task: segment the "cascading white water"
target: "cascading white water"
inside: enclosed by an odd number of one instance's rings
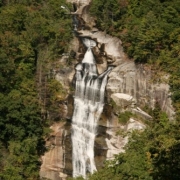
[[[87,173],[93,173],[96,169],[94,158],[94,142],[96,134],[97,124],[99,118],[102,112],[104,104],[104,95],[105,87],[107,83],[107,77],[113,67],[109,67],[105,72],[98,76],[97,70],[94,57],[91,48],[97,45],[96,44],[95,41],[85,38],[84,37],[83,42],[87,48],[84,58],[81,63],[77,64],[75,70],[76,68],[76,88],[74,100],[74,110],[72,120],[72,142],[73,152],[72,156],[73,162],[73,177],[82,176],[85,178]]]

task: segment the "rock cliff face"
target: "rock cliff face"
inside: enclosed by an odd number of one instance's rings
[[[114,155],[124,151],[123,147],[128,141],[128,137],[124,138],[116,134],[120,131],[130,131],[133,129],[137,129],[141,130],[145,128],[145,125],[139,119],[151,120],[151,116],[143,110],[145,106],[154,109],[155,103],[159,103],[161,109],[167,113],[170,119],[173,119],[174,114],[174,110],[171,104],[169,85],[164,83],[152,83],[152,72],[150,68],[141,64],[137,65],[132,61],[128,59],[123,50],[121,40],[99,31],[93,27],[95,25],[92,18],[88,16],[88,11],[91,1],[92,0],[68,0],[69,2],[74,3],[77,8],[77,12],[71,13],[77,15],[82,24],[88,24],[88,30],[79,28],[78,31],[80,37],[89,37],[97,42],[97,46],[93,50],[97,63],[99,73],[103,72],[109,64],[115,66],[111,73],[110,72],[108,83],[106,89],[106,103],[103,112],[99,121],[98,132],[96,137],[94,150],[95,152],[95,160],[97,169],[101,168],[105,159],[112,159]],[[50,137],[47,141],[47,146],[49,147],[49,151],[42,157],[42,164],[40,172],[40,176],[54,180],[66,179],[67,176],[71,176],[72,172],[71,141],[70,135],[72,130],[70,126],[73,109],[72,91],[70,91],[70,87],[73,81],[74,70],[74,66],[77,62],[82,60],[82,56],[84,52],[83,47],[76,36],[71,43],[71,51],[75,52],[76,63],[75,61],[68,67],[63,66],[63,69],[56,71],[56,79],[60,81],[61,83],[70,93],[69,97],[66,99],[64,104],[66,111],[64,115],[65,122],[57,123],[51,126],[52,132]],[[132,115],[125,124],[120,124],[118,118],[119,114],[126,111],[130,111],[132,114],[136,114],[136,118]],[[63,56],[60,60],[62,65],[66,62],[68,57]]]
[[[174,115],[174,111],[172,106],[171,104],[171,100],[169,96],[170,95],[169,90],[169,85],[164,83],[152,83],[151,80],[151,70],[146,67],[142,65],[135,65],[134,62],[125,62],[120,65],[116,67],[110,75],[107,87],[107,91],[109,92],[109,95],[113,95],[115,93],[122,93],[126,94],[131,95],[133,99],[136,106],[143,108],[143,107],[147,106],[153,109],[155,105],[156,101],[161,107],[161,109],[167,113],[170,119],[172,119]]]
[[[67,175],[63,174],[63,170],[65,167],[65,141],[67,135],[67,131],[65,129],[64,124],[66,123],[56,123],[50,127],[53,132],[51,133],[49,138],[46,141],[46,146],[49,150],[42,158],[43,164],[42,164],[40,173],[41,177],[45,177],[49,179],[57,179],[55,180],[63,179],[67,177]],[[61,175],[61,179],[60,177]]]

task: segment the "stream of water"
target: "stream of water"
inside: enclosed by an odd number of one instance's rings
[[[87,173],[92,173],[96,171],[96,167],[94,159],[94,144],[95,138],[97,131],[97,124],[100,116],[103,110],[104,102],[104,97],[105,87],[107,83],[107,77],[113,67],[109,67],[103,74],[98,75],[97,69],[94,57],[91,48],[97,45],[96,44],[95,41],[85,38],[83,40],[84,45],[88,48],[81,63],[77,64],[75,68],[77,73],[75,74],[76,80],[76,87],[74,99],[74,110],[72,120],[72,143],[73,151],[72,155],[73,163],[72,161],[73,167],[73,177],[83,176],[85,179]]]

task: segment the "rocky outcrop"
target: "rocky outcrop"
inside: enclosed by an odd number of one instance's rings
[[[125,108],[129,107],[130,108],[134,107],[134,105],[136,102],[131,95],[126,94],[122,93],[113,93],[111,96],[112,100],[114,101],[116,105],[124,109]]]
[[[137,108],[138,107],[143,108],[143,107],[148,106],[148,107],[153,109],[154,108],[156,103],[160,104],[161,109],[167,113],[170,119],[173,119],[174,114],[174,110],[172,104],[171,97],[170,99],[169,85],[164,83],[153,83],[151,79],[152,75],[152,73],[150,69],[142,65],[135,65],[134,62],[130,61],[129,62],[125,62],[121,64],[115,68],[113,70],[109,76],[109,80],[107,86],[108,96],[114,96],[114,94],[121,93],[131,96],[135,103]]]
[[[41,167],[40,174],[41,177],[45,177],[49,179],[57,180],[61,180],[66,179],[67,175],[63,173],[65,166],[65,144],[64,142],[66,138],[66,133],[67,133],[64,127],[65,123],[65,122],[61,123],[57,123],[53,124],[50,128],[52,131],[52,132],[49,137],[46,141],[46,146],[48,149],[48,151],[42,157],[42,162],[43,162]]]
[[[95,40],[99,44],[97,45],[98,51],[100,56],[103,56],[102,55],[106,57],[106,61],[111,64],[116,65],[120,64],[121,62],[125,60],[125,54],[124,54],[121,40],[115,37],[113,37],[109,35],[104,32],[99,31],[95,31],[81,30],[79,32],[81,37],[89,37]]]
[[[126,136],[118,135],[118,132],[130,132],[134,130],[141,130],[145,129],[145,125],[142,123],[137,121],[132,118],[130,118],[126,125],[120,125],[117,121],[117,125],[115,126],[114,126],[111,124],[107,124],[108,128],[109,127],[106,132],[108,136],[107,136],[106,140],[105,138],[107,144],[108,150],[107,149],[106,159],[109,160],[113,159],[115,154],[117,154],[125,152],[124,147],[127,144],[128,140],[128,136]]]

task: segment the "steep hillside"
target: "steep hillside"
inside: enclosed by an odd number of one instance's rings
[[[96,42],[97,46],[91,48],[97,64],[98,76],[109,66],[113,67],[106,88],[104,109],[98,123],[98,127],[94,145],[95,163],[98,171],[88,177],[89,180],[127,180],[131,179],[164,180],[180,180],[180,137],[179,133],[180,119],[180,44],[180,0],[145,0],[40,0],[36,1],[22,0],[1,0],[0,5],[0,131],[0,179],[7,180],[36,180],[41,179],[64,180],[72,177],[72,154],[71,127],[74,104],[74,97],[75,72],[74,68],[76,64],[82,62],[86,49],[82,42],[82,38],[89,38]],[[80,177],[76,179],[84,179]]]
[[[51,66],[53,66],[54,59],[57,59],[62,53],[66,53],[68,49],[68,41],[72,35],[71,32],[71,22],[68,14],[61,9],[60,4],[65,4],[64,0],[38,1],[28,1],[24,0],[14,1],[3,1],[0,1],[0,100],[0,152],[0,179],[22,180],[39,179],[40,157],[46,150],[44,139],[50,131],[49,127],[54,119],[49,119],[47,112],[52,108],[56,98],[61,99],[60,95],[65,97],[65,92],[60,83],[52,79]]]

